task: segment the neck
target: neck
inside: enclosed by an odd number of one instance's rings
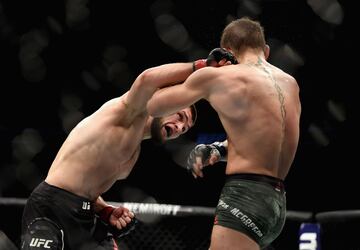
[[[240,64],[257,65],[263,64],[266,60],[263,52],[251,51],[248,50],[243,53],[237,58],[240,63]]]

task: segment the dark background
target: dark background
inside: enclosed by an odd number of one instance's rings
[[[285,182],[287,190],[288,210],[316,212],[359,208],[358,191],[357,131],[355,125],[357,106],[356,94],[358,42],[355,38],[358,28],[354,25],[356,8],[348,1],[325,0],[301,1],[281,0],[235,1],[137,1],[94,1],[2,0],[0,4],[0,61],[1,65],[0,82],[0,196],[26,198],[32,190],[45,176],[50,165],[67,134],[76,123],[93,112],[109,99],[119,96],[127,90],[137,75],[147,68],[169,62],[190,61],[205,57],[210,50],[219,46],[221,31],[230,20],[246,15],[259,20],[265,28],[265,33],[271,49],[269,61],[295,77],[301,89],[302,110],[300,143],[293,166]],[[128,179],[117,183],[104,196],[107,200],[120,201],[155,201],[162,203],[186,205],[215,206],[223,181],[224,164],[219,163],[217,167],[206,169],[206,179],[195,180],[177,164],[175,153],[181,150],[181,145],[191,142],[209,142],[223,138],[224,132],[215,113],[205,101],[198,104],[199,118],[196,126],[184,137],[164,147],[155,146],[151,141],[143,141],[141,156]]]

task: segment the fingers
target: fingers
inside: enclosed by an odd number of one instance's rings
[[[213,165],[219,161],[220,159],[220,158],[219,154],[214,153],[212,154],[211,155],[209,159],[209,165]]]
[[[194,164],[192,174],[194,178],[195,178],[201,177],[202,179],[203,175],[202,168],[204,167],[197,165]]]
[[[229,61],[225,58],[223,59],[220,61],[219,61],[218,65],[219,67],[227,65],[231,65],[232,64],[231,61]]]
[[[196,156],[195,159],[195,163],[193,163],[199,166],[202,166],[203,165],[203,161],[202,156]]]
[[[196,171],[192,172],[192,174],[195,179],[199,177],[203,178],[203,174],[202,171]]]
[[[201,164],[194,163],[193,166],[192,170],[192,174],[194,177],[195,178],[199,177],[203,177],[203,171],[202,173],[203,165]]]
[[[123,212],[122,216],[131,218],[135,218],[133,217],[135,216],[133,212],[131,212],[128,208],[122,207],[123,208]]]
[[[124,208],[124,210],[120,218],[121,219],[122,219],[128,223],[130,223],[132,219],[135,216],[134,213],[129,210],[130,209]]]
[[[132,220],[135,216],[133,212],[132,212],[128,209],[124,207],[118,207],[118,208],[114,210],[110,219],[111,225],[115,226],[119,229],[121,229],[127,226],[127,224],[131,223]]]
[[[127,223],[125,219],[121,218],[118,218],[116,222],[116,226],[118,229],[122,229],[122,228],[126,227]]]
[[[204,168],[203,161],[202,157],[200,156],[196,156],[195,161],[195,163],[193,165],[193,169],[192,173],[194,177],[195,178],[199,177],[203,177],[202,169]]]
[[[197,157],[195,158],[196,162],[194,164],[193,162],[192,174],[194,177],[195,178],[200,177],[204,177],[203,170],[203,168],[209,165],[213,165],[219,161],[220,159],[220,158],[219,154],[214,152],[215,153],[211,153],[210,157],[204,162],[202,157]]]
[[[131,217],[127,216],[123,216],[118,219],[120,219],[126,222],[126,223],[130,223],[132,219]]]

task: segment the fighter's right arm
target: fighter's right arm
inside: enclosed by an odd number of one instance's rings
[[[187,63],[170,63],[147,69],[140,74],[136,79],[128,92],[124,98],[123,102],[132,109],[133,113],[142,112],[146,107],[148,101],[152,96],[156,90],[166,87],[172,86],[184,82],[194,71],[207,66],[217,67],[230,64],[236,64],[237,62],[234,56],[229,52],[221,48],[216,48],[211,51],[206,59],[202,59]]]
[[[130,89],[124,98],[123,102],[125,103],[125,106],[131,107],[134,114],[142,113],[146,109],[146,105],[149,99],[150,99],[157,89],[167,86],[175,85],[184,81],[193,71],[193,67],[191,62],[187,63],[176,63],[166,64],[144,70],[136,79],[132,85]]]
[[[203,59],[195,61],[192,68],[195,72],[185,79],[182,84],[176,84],[172,86],[168,84],[164,84],[152,97],[147,104],[148,111],[151,116],[158,117],[169,115],[189,106],[201,99],[208,99],[209,95],[221,87],[220,80],[221,82],[222,75],[218,68],[227,65],[236,64],[237,62],[235,57],[231,53],[224,49],[220,48],[216,48],[211,51],[206,59]],[[207,66],[213,66],[211,67],[205,67]]]

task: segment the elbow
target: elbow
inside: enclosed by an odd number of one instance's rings
[[[156,90],[156,89],[153,78],[154,80],[154,72],[153,68],[150,68],[145,70],[137,77],[137,82],[143,87],[150,87]]]
[[[132,91],[137,92],[143,93],[144,94],[149,98],[152,96],[157,89],[154,84],[152,79],[154,79],[152,71],[151,71],[148,69],[144,71],[139,75],[138,76],[134,82],[131,87]]]

